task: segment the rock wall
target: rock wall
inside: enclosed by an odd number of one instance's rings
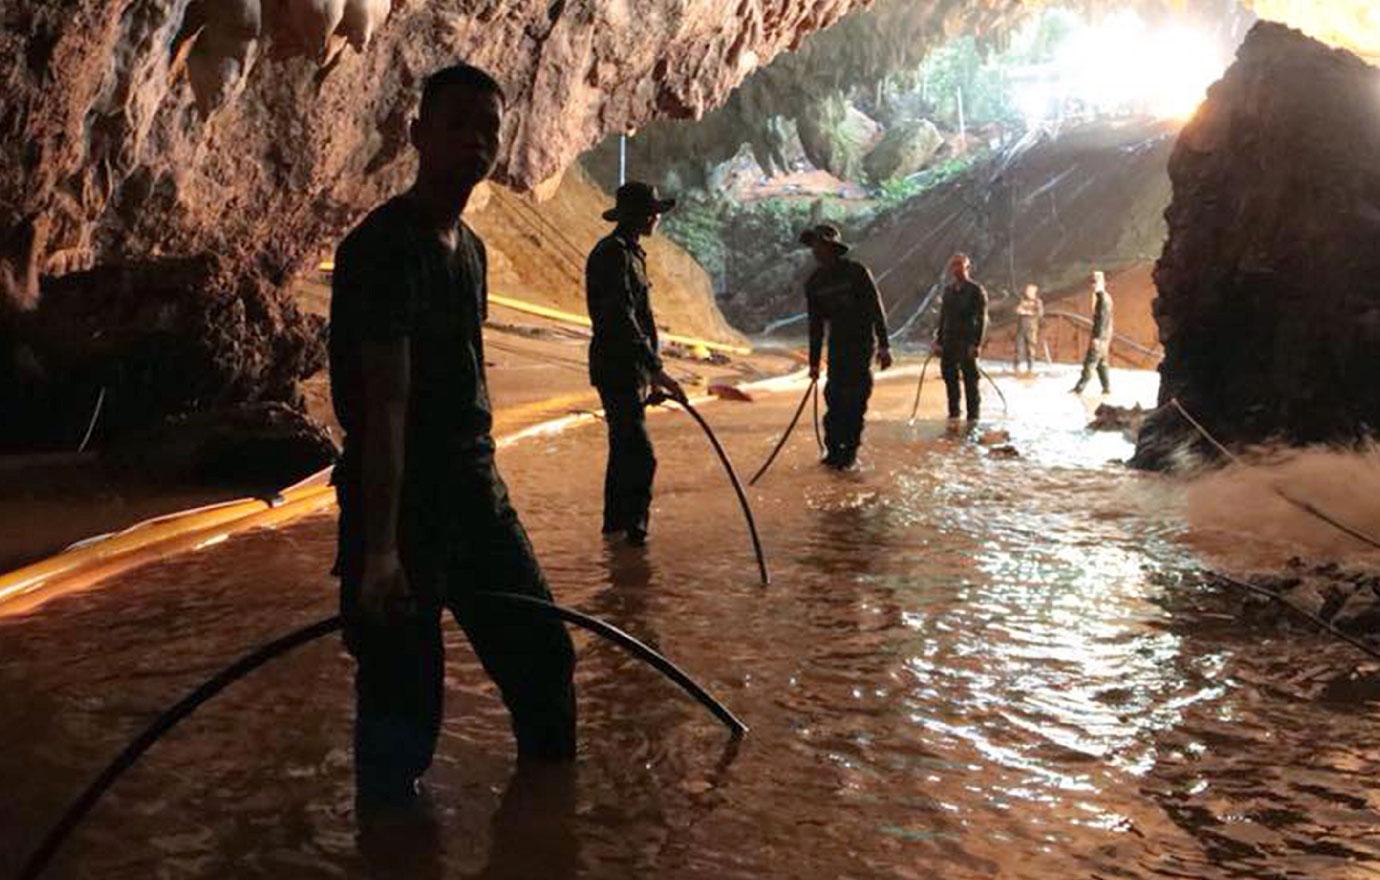
[[[997,313],[1013,304],[1017,291],[1030,281],[1051,292],[1082,285],[1090,269],[1114,270],[1152,262],[1164,242],[1163,212],[1171,193],[1165,169],[1178,123],[1141,119],[1070,127],[1058,132],[1040,132],[982,159],[961,174],[914,197],[857,229],[844,222],[844,237],[855,244],[854,254],[874,271],[893,329],[902,341],[924,343],[931,337],[947,260],[958,250],[971,255],[976,276],[987,288]],[[726,312],[744,329],[757,329],[802,313],[801,285],[812,264],[807,251],[793,245],[793,238],[779,242],[789,256],[755,276],[744,277],[721,301]],[[800,323],[782,325],[783,334],[799,333]]]
[[[1380,195],[1380,72],[1346,51],[1331,49],[1284,26],[1262,22],[1247,36],[1234,63],[1179,138],[1169,164],[1174,196],[1166,215],[1170,233],[1154,275],[1160,293],[1155,308],[1165,349],[1160,400],[1178,399],[1224,442],[1235,445],[1275,440],[1297,444],[1371,437],[1380,422]],[[1135,461],[1145,467],[1165,467],[1173,462],[1173,451],[1195,438],[1170,407],[1146,422]]]
[[[716,105],[751,71],[868,0],[738,0],[730,11],[716,0],[131,0],[7,0],[0,19],[0,400],[12,417],[24,405],[36,420],[52,399],[94,395],[91,376],[115,371],[128,355],[107,346],[99,356],[75,338],[50,346],[71,322],[98,327],[112,309],[153,322],[159,331],[194,332],[183,318],[209,305],[204,325],[218,324],[221,312],[238,316],[235,328],[192,346],[204,356],[147,365],[169,387],[181,370],[189,387],[138,404],[170,407],[203,400],[205,386],[230,402],[291,396],[275,378],[319,365],[320,330],[284,294],[287,282],[370,206],[402,185],[412,171],[405,136],[420,80],[428,71],[461,58],[495,71],[511,98],[499,180],[524,189],[554,178],[582,151],[608,134],[660,117],[696,117]],[[161,347],[131,338],[130,346],[157,360]],[[115,277],[119,302],[95,296]],[[162,311],[143,309],[142,299],[164,303]],[[110,402],[117,410],[137,395]]]

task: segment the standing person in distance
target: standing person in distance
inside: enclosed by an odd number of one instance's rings
[[[354,754],[359,818],[425,806],[417,782],[432,761],[442,721],[445,671],[440,616],[447,607],[459,623],[510,711],[520,763],[570,762],[576,755],[575,651],[559,620],[474,599],[477,591],[506,592],[552,601],[541,567],[495,466],[491,408],[485,376],[482,327],[488,303],[485,245],[461,217],[474,188],[491,173],[498,154],[506,100],[498,84],[482,70],[462,63],[428,76],[410,135],[420,161],[413,186],[372,211],[344,240],[337,251],[331,304],[330,367],[334,408],[345,433],[343,454],[333,473],[340,509],[337,564],[346,645],[357,661]]]
[[[1071,392],[1075,394],[1081,394],[1089,382],[1095,369],[1100,382],[1103,395],[1111,394],[1109,369],[1110,347],[1113,336],[1113,302],[1108,291],[1104,271],[1093,271],[1091,278],[1093,305],[1093,320],[1089,345],[1083,365],[1081,376]]]
[[[1044,309],[1043,302],[1039,295],[1039,287],[1034,284],[1027,284],[1016,307],[1017,322],[1013,370],[1018,372],[1022,359],[1026,362],[1027,373],[1033,373],[1035,356],[1040,344],[1040,332]]]
[[[656,388],[674,399],[685,400],[680,385],[666,372],[660,356],[657,330],[649,298],[650,287],[645,253],[639,241],[655,232],[661,215],[675,207],[675,199],[660,199],[654,187],[634,180],[618,188],[615,207],[605,212],[602,218],[616,224],[615,229],[595,245],[588,258],[586,268],[587,305],[593,329],[589,355],[590,382],[599,392],[608,428],[608,457],[604,489],[603,535],[610,536],[622,533],[633,546],[642,546],[647,538],[656,459],[644,419],[648,392]]]
[[[892,363],[886,319],[878,291],[870,271],[858,261],[846,256],[850,247],[842,242],[840,230],[829,224],[820,224],[802,232],[798,241],[811,249],[817,265],[805,284],[809,332],[810,378],[818,380],[826,327],[828,335],[828,379],[824,393],[827,409],[824,419],[826,455],[822,463],[841,470],[855,463],[873,384],[871,365],[875,354],[880,370],[886,370]]]
[[[979,420],[981,401],[977,360],[985,343],[988,324],[988,298],[985,288],[971,279],[971,262],[967,254],[957,253],[951,259],[948,266],[952,279],[943,291],[939,324],[933,348],[941,357],[941,374],[946,386],[949,420],[957,420],[960,415],[960,373],[962,377],[962,395],[966,403],[967,421],[972,422]]]

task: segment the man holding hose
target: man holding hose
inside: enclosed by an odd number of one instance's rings
[[[851,466],[856,460],[873,383],[870,367],[875,353],[880,370],[888,369],[892,362],[886,318],[871,272],[857,260],[846,257],[850,247],[842,242],[840,230],[829,224],[820,224],[802,232],[798,241],[811,249],[818,266],[806,281],[806,299],[809,328],[809,359],[811,379],[818,379],[826,329],[828,334],[828,381],[824,391],[827,409],[824,421],[826,454],[823,464],[840,470]]]
[[[659,352],[658,334],[650,302],[650,283],[642,240],[655,232],[661,215],[675,207],[675,199],[661,199],[653,186],[633,180],[618,188],[615,206],[602,214],[605,220],[616,224],[614,230],[595,245],[586,263],[587,304],[593,331],[589,354],[589,378],[600,394],[608,429],[608,455],[604,492],[603,535],[624,535],[629,543],[639,547],[646,542],[656,462],[645,419],[647,392],[659,389],[672,398],[685,399],[680,386],[665,370]]]
[[[423,807],[416,782],[432,760],[442,720],[444,665],[440,618],[443,607],[452,611],[510,710],[520,762],[571,761],[575,755],[574,651],[560,621],[477,598],[477,591],[506,592],[552,601],[544,576],[495,466],[482,336],[487,297],[485,248],[461,217],[475,186],[487,177],[496,162],[504,110],[503,92],[487,72],[459,64],[428,77],[410,137],[420,157],[416,180],[411,189],[376,208],[338,247],[331,304],[330,366],[334,407],[345,434],[343,455],[333,474],[340,508],[338,563],[346,644],[357,661],[354,747],[359,817]]]

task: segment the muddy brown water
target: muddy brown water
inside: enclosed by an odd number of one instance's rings
[[[1014,413],[984,426],[1006,429],[1023,457],[1009,460],[935,420],[908,427],[909,382],[880,384],[860,470],[840,476],[817,467],[808,425],[752,494],[775,580],[760,587],[734,499],[693,422],[673,413],[652,420],[661,465],[652,541],[645,553],[603,543],[597,533],[603,438],[597,426],[527,441],[502,453],[502,464],[561,602],[600,615],[664,650],[728,703],[753,729],[735,757],[719,724],[651,671],[609,646],[578,634],[581,756],[569,777],[515,777],[505,714],[454,626],[447,625],[449,712],[430,785],[439,809],[440,837],[360,843],[351,818],[350,661],[334,638],[308,647],[237,685],[166,737],[108,795],[54,863],[50,877],[1013,878],[1351,878],[1380,876],[1380,688],[1347,648],[1303,632],[1239,624],[1222,596],[1196,585],[1180,485],[1120,467],[1130,448],[1119,435],[1087,434],[1065,371],[1035,383],[1002,379]],[[0,624],[0,876],[9,875],[65,801],[154,714],[242,651],[334,610],[332,519],[322,517],[157,564]],[[768,451],[795,401],[788,393],[704,410],[747,473]],[[1124,389],[1153,397],[1153,377],[1117,376]]]

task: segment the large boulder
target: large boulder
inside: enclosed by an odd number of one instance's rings
[[[884,137],[864,159],[864,168],[869,178],[875,183],[906,177],[923,169],[932,161],[945,145],[945,138],[932,122],[922,119],[903,121],[887,129]]]
[[[1154,275],[1160,293],[1155,308],[1163,345],[1161,402],[1177,398],[1221,440],[1231,445],[1277,440],[1288,443],[1349,442],[1371,436],[1380,424],[1380,195],[1380,72],[1346,51],[1332,49],[1284,26],[1262,22],[1247,36],[1234,63],[1181,134],[1169,164],[1174,197],[1166,215],[1170,233]],[[1164,407],[1143,428],[1136,461],[1147,468],[1168,466],[1174,450],[1194,438],[1174,407]]]

